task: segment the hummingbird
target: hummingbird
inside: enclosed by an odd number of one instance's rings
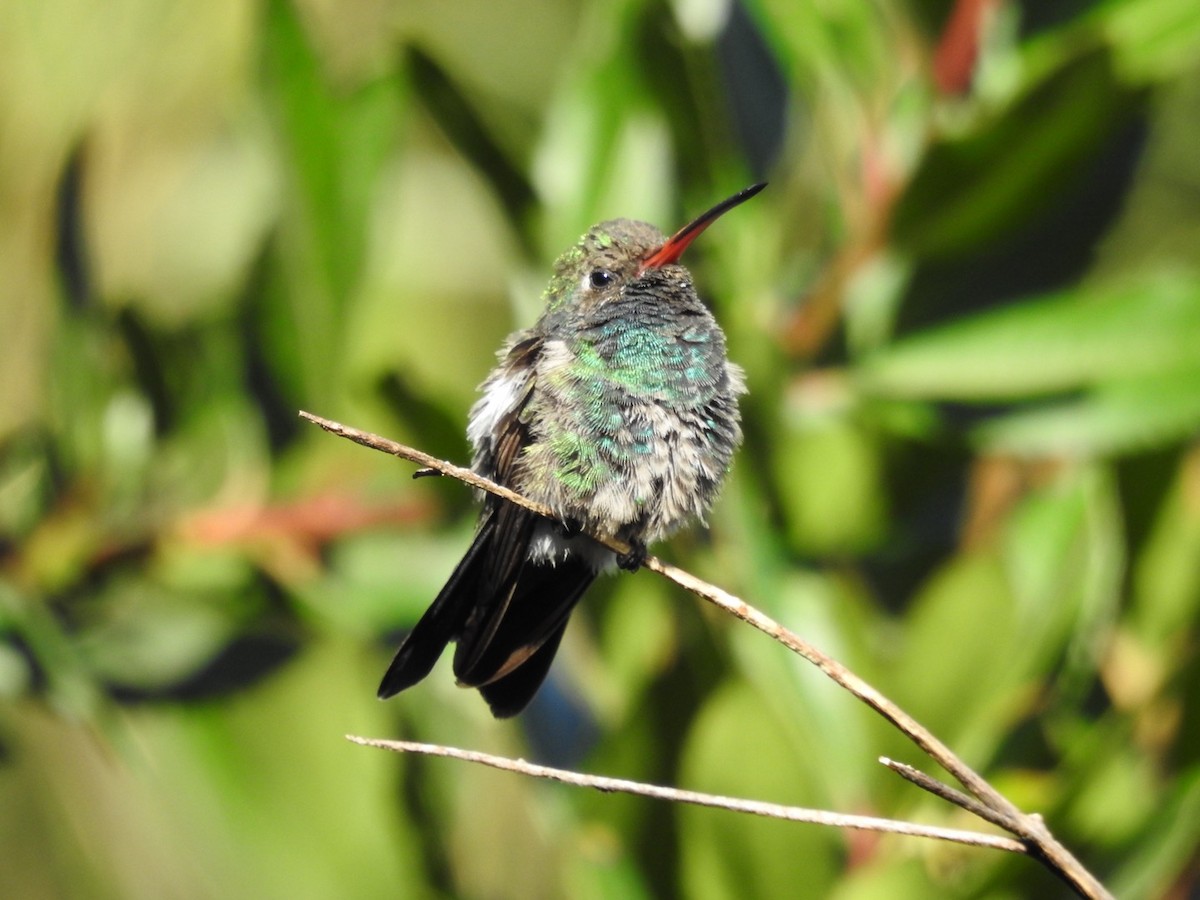
[[[573,608],[599,573],[615,566],[633,571],[646,559],[646,546],[705,516],[715,498],[742,437],[737,399],[745,390],[743,370],[727,360],[725,335],[694,289],[691,274],[678,260],[692,241],[720,216],[764,189],[762,182],[727,198],[669,237],[648,223],[619,218],[595,225],[557,259],[538,321],[508,337],[470,412],[467,431],[476,472],[551,508],[555,522],[492,495],[485,495],[472,544],[436,598],[401,645],[378,687],[379,699],[388,698],[426,678],[448,643],[456,642],[452,669],[460,686],[478,688],[496,718],[514,716],[528,704],[547,675]],[[632,549],[618,555],[587,535],[623,540]]]

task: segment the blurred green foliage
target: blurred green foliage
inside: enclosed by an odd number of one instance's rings
[[[465,412],[505,333],[534,319],[551,260],[592,222],[624,214],[671,228],[757,177],[773,184],[698,242],[690,262],[749,375],[745,447],[708,531],[685,535],[660,552],[747,598],[869,678],[1052,828],[1122,898],[1188,896],[1200,874],[1200,28],[1195,0],[778,2],[314,0],[13,0],[0,8],[0,896],[37,897],[1041,897],[1064,891],[1034,862],[978,850],[844,833],[567,790],[439,761],[403,759],[345,744],[342,734],[406,735],[722,793],[970,827],[971,823],[880,769],[879,754],[923,764],[914,748],[767,638],[720,618],[647,573],[608,579],[582,604],[548,687],[520,720],[496,724],[473,693],[455,690],[447,667],[388,705],[373,698],[396,637],[417,619],[468,542],[473,512],[468,491],[300,425],[302,407],[463,461]]]

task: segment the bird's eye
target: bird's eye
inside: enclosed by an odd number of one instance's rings
[[[606,270],[598,269],[591,272],[588,277],[588,283],[592,289],[602,289],[610,285],[614,280],[613,274]]]

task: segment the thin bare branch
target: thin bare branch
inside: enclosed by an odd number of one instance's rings
[[[913,784],[995,825],[1011,832],[1011,824],[1009,818],[993,810],[974,798],[936,779],[913,766],[884,757],[880,757],[879,762]]]
[[[357,744],[403,753],[412,753],[458,759],[528,776],[547,779],[574,786],[608,792],[618,792],[673,802],[677,802],[796,822],[928,838],[1025,854],[1027,847],[1017,840],[1003,836],[919,824],[868,816],[846,814],[722,796],[570,771],[531,763],[525,761],[447,746],[413,742],[376,739],[347,735],[347,739]]]
[[[854,673],[759,610],[731,594],[653,556],[648,556],[643,565],[748,623],[816,666],[822,673],[887,719],[994,813],[994,818],[1028,847],[1029,851],[1082,897],[1111,900],[1112,895],[1051,833],[1040,816],[1023,813],[915,719]],[[551,509],[470,471],[397,442],[301,411],[300,416],[328,431],[365,446],[417,463],[516,504],[553,520]],[[621,541],[588,535],[619,554],[629,553],[630,548]]]

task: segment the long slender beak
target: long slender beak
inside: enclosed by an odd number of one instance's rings
[[[647,255],[641,263],[640,271],[676,263],[692,241],[720,216],[759,193],[767,185],[765,181],[746,188],[716,205],[692,221],[666,240],[661,246]]]

